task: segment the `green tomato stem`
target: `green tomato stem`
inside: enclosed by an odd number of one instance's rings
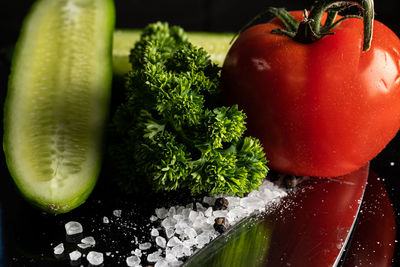
[[[317,0],[312,7],[309,14],[308,19],[310,21],[310,25],[313,31],[318,34],[321,33],[321,22],[323,14],[331,8],[335,8],[335,6],[340,5],[346,4],[355,5],[359,6],[363,12],[364,34],[363,47],[363,51],[368,51],[371,45],[373,28],[374,12],[374,4],[373,0],[351,0],[347,1],[335,0],[325,0],[319,1]]]
[[[267,11],[276,16],[285,25],[286,29],[276,29],[272,31],[272,33],[285,35],[301,43],[311,43],[317,41],[326,35],[335,34],[330,31],[345,19],[357,17],[353,15],[345,16],[338,21],[335,22],[338,12],[351,6],[355,5],[361,8],[363,12],[364,33],[363,44],[363,51],[368,51],[371,46],[373,29],[374,13],[374,4],[373,0],[317,0],[311,8],[309,14],[305,9],[304,14],[304,20],[299,23],[294,22],[295,19],[285,10],[280,8],[271,8]],[[326,11],[328,15],[323,27],[321,22],[323,15]]]

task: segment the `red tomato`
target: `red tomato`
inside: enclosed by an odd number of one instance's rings
[[[319,40],[310,44],[299,43],[286,36],[270,33],[274,29],[283,27],[276,21],[251,27],[241,34],[231,48],[225,60],[222,71],[222,88],[225,101],[229,104],[237,104],[247,115],[248,134],[259,138],[263,144],[270,167],[284,173],[325,177],[332,177],[349,173],[363,166],[380,152],[395,135],[400,126],[400,40],[392,31],[380,22],[375,21],[372,44],[369,51],[362,53],[363,37],[363,23],[361,19],[353,18],[343,21],[332,30],[335,34],[326,36]],[[300,21],[302,17],[302,11],[290,13]]]

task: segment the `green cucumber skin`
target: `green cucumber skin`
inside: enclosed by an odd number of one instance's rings
[[[28,37],[26,32],[35,16],[35,12],[40,8],[47,8],[40,5],[46,5],[46,0],[38,0],[32,6],[24,21],[17,44],[16,44],[11,65],[11,73],[9,77],[8,88],[7,94],[4,106],[4,112],[3,123],[4,127],[3,148],[8,169],[11,176],[22,197],[26,199],[28,203],[46,212],[56,214],[65,213],[83,204],[91,193],[97,182],[101,167],[101,163],[102,155],[98,155],[95,166],[92,168],[90,177],[85,179],[89,181],[86,187],[78,190],[68,199],[63,199],[60,201],[53,201],[51,202],[44,200],[39,196],[32,194],[29,188],[23,185],[19,172],[17,171],[18,159],[13,156],[12,149],[14,140],[10,130],[13,119],[11,106],[14,101],[16,89],[15,85],[17,78],[15,72],[22,60],[21,55],[25,43],[29,42]],[[109,105],[111,94],[112,68],[112,47],[113,31],[115,24],[115,10],[113,0],[105,0],[106,9],[107,15],[105,16],[107,29],[103,29],[108,32],[107,40],[100,40],[106,43],[104,51],[108,53],[103,57],[108,60],[107,65],[107,69],[104,73],[104,81],[108,92],[103,92],[105,111],[104,125],[107,119]]]
[[[139,40],[141,32],[141,30],[131,29],[118,29],[114,32],[113,59],[113,72],[117,77],[125,75],[130,69],[129,57],[130,49],[133,48],[135,42]],[[202,32],[187,32],[188,38],[195,45],[203,47],[210,55],[212,60],[219,65],[222,66],[225,56],[229,50],[231,41],[234,37],[233,33]],[[207,46],[208,43],[218,46],[217,52],[214,48],[210,50]]]

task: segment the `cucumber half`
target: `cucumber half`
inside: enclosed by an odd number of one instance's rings
[[[113,0],[40,0],[35,3],[25,21],[14,54],[4,113],[4,131],[3,146],[9,171],[21,193],[29,202],[50,213],[64,213],[82,204],[90,194],[97,180],[100,169],[103,132],[107,117],[111,90],[112,66],[112,35],[114,27],[115,13]]]
[[[230,43],[235,34],[229,33],[221,33],[199,32],[188,32],[187,34],[190,42],[197,46],[205,49],[210,55],[211,60],[221,66],[230,47]],[[140,38],[141,31],[137,30],[117,30],[114,32],[113,49],[113,70],[115,75],[121,76],[127,73],[131,68],[129,61],[129,57],[130,51],[133,47],[135,42],[139,40]]]

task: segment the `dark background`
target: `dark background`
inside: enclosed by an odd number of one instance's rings
[[[196,31],[236,32],[256,15],[270,6],[285,7],[290,10],[309,8],[313,1],[297,0],[286,1],[278,0],[249,0],[245,1],[235,0],[178,0],[164,1],[148,0],[144,1],[134,0],[115,0],[116,12],[116,28],[141,28],[150,23],[159,20],[182,26],[185,30]],[[3,0],[0,4],[0,104],[2,108],[6,93],[10,62],[12,54],[12,49],[18,37],[22,21],[34,0],[17,0],[9,1]],[[10,219],[31,221],[36,216],[34,211],[30,210],[15,191],[5,165],[3,152],[0,158],[0,165],[2,176],[0,180],[0,230],[13,232],[20,222],[13,223]],[[400,218],[400,135],[398,135],[388,146],[372,163],[372,167],[384,180],[387,190],[391,197],[397,218]],[[400,17],[398,13],[400,9],[400,1],[394,0],[380,0],[375,2],[376,19],[384,23],[400,37]],[[4,245],[9,253],[12,254],[14,243],[6,243]],[[0,244],[0,267],[2,262],[3,253]],[[51,223],[41,227],[51,227]],[[8,239],[0,239],[0,241],[8,242]],[[22,265],[31,266],[26,261]],[[395,162],[394,167],[389,163]],[[2,236],[7,236],[4,232]],[[265,16],[264,20],[269,19]]]

